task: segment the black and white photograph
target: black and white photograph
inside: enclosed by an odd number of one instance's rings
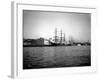
[[[91,66],[91,15],[90,13],[72,12],[64,12],[56,11],[30,10],[23,10],[23,38],[22,36],[23,42],[23,69],[33,69],[52,68],[61,68],[76,67],[80,67]]]

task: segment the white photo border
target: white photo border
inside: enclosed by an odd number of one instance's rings
[[[77,73],[85,73],[96,72],[97,70],[97,63],[96,56],[97,58],[96,53],[97,55],[96,51],[95,46],[96,48],[95,39],[94,41],[95,35],[94,33],[93,33],[96,27],[95,28],[96,24],[96,8],[79,7],[64,6],[48,5],[43,5],[33,4],[21,3],[13,2],[12,5],[12,35],[13,33],[12,38],[12,56],[11,54],[12,60],[12,65],[11,65],[12,67],[11,76],[14,78],[32,77],[48,76],[63,75]],[[57,68],[41,69],[33,69],[23,70],[23,45],[22,47],[23,43],[23,20],[22,22],[23,18],[23,10],[33,10],[50,11],[65,12],[69,12],[86,13],[90,13],[91,15],[91,45],[92,43],[91,48],[91,66],[81,67],[71,67]]]

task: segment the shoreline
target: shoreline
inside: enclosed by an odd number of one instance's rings
[[[23,45],[23,47],[64,47],[67,46],[65,47],[70,46],[78,46],[76,45]],[[90,45],[80,45],[83,46],[92,46]]]

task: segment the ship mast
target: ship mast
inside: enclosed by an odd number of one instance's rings
[[[60,35],[60,44],[62,44],[62,30],[61,28]]]
[[[55,28],[55,43],[57,43],[57,28]]]
[[[66,44],[65,36],[65,32],[64,35],[64,44]]]

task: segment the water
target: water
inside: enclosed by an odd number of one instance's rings
[[[74,67],[78,66],[76,67],[81,66],[90,66],[91,64],[91,53],[90,46],[59,46],[55,47],[24,47],[23,50],[23,69],[30,69],[45,68],[49,68],[64,67]]]

